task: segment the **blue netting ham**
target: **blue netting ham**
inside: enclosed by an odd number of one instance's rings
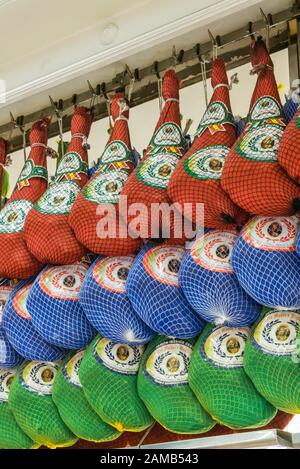
[[[134,310],[128,297],[125,287],[128,274],[132,266],[134,260],[134,256],[117,256],[113,257],[105,257],[97,259],[91,267],[88,272],[83,283],[80,294],[80,302],[87,318],[97,331],[112,341],[125,343],[133,345],[145,344],[151,340],[155,333],[143,322]]]
[[[289,217],[255,217],[245,225],[233,249],[232,258],[232,265],[240,283],[246,292],[260,304],[271,307],[300,308],[300,259],[296,252],[296,237],[299,229],[300,221],[297,215]]]
[[[79,262],[71,265],[55,266],[49,266],[45,267],[35,280],[30,290],[27,301],[27,307],[34,326],[38,333],[47,341],[55,346],[70,349],[78,349],[87,345],[92,339],[94,335],[94,330],[88,321],[80,304],[79,299],[79,293],[85,276],[89,267],[88,263],[84,262]]]
[[[178,282],[178,274],[181,262],[185,251],[183,247],[179,246],[160,245],[154,246],[152,242],[145,245],[136,258],[127,278],[126,289],[129,298],[135,310],[142,320],[153,330],[163,335],[180,338],[192,338],[201,332],[204,323],[191,307],[185,298]]]
[[[85,249],[77,240],[68,223],[68,219],[71,208],[78,194],[87,181],[88,164],[87,145],[86,139],[88,137],[93,117],[92,111],[84,107],[76,107],[71,123],[71,141],[68,146],[68,150],[58,166],[54,180],[47,190],[30,211],[27,217],[25,225],[25,237],[28,248],[37,259],[44,264],[67,265],[79,261],[85,253]]]
[[[237,239],[237,233],[232,231],[222,231],[214,230],[207,233],[196,241],[192,246],[191,250],[187,252],[180,267],[179,276],[179,283],[186,298],[193,308],[205,321],[219,325],[223,324],[227,326],[238,327],[243,327],[251,325],[256,319],[260,312],[260,305],[253,300],[241,287],[231,265],[231,260],[232,250]]]
[[[0,279],[0,367],[5,368],[13,368],[20,364],[23,359],[12,346],[9,341],[6,334],[5,330],[3,326],[3,311],[6,304],[13,290],[13,286],[11,282],[5,279]]]
[[[14,349],[23,357],[29,360],[56,360],[62,358],[64,354],[62,350],[46,342],[44,338],[40,336],[34,328],[26,304],[29,292],[32,285],[33,279],[20,281],[16,287],[15,287],[4,308],[3,315],[3,325],[7,338]]]
[[[128,232],[125,222],[119,223],[119,203],[120,194],[126,181],[134,168],[134,159],[131,145],[128,125],[129,113],[129,106],[123,93],[118,93],[112,98],[111,107],[111,114],[114,121],[114,125],[111,135],[102,155],[95,173],[79,194],[71,210],[69,222],[79,242],[91,251],[99,254],[113,256],[134,254],[141,244],[141,239],[132,237]]]
[[[31,150],[20,175],[15,188],[9,200],[0,212],[0,240],[1,246],[0,269],[0,276],[4,278],[15,279],[25,279],[37,273],[43,266],[29,250],[25,242],[24,227],[29,212],[34,204],[43,194],[46,190],[48,185],[48,176],[46,166],[46,156],[49,119],[45,118],[33,124],[30,134],[30,140]],[[42,238],[40,231],[37,235]],[[3,146],[0,150],[3,151]]]

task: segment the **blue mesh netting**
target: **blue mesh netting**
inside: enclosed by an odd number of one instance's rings
[[[131,267],[134,257],[132,256],[121,256],[115,257],[98,258],[90,268],[83,283],[80,294],[80,302],[87,318],[94,327],[99,332],[104,336],[116,342],[121,342],[134,345],[147,343],[155,334],[139,317],[134,310],[129,300],[125,290],[125,285],[128,272]]]
[[[0,279],[0,367],[5,368],[13,368],[22,362],[22,358],[14,349],[10,343],[6,335],[3,325],[3,313],[4,307],[12,291],[12,287],[9,280],[4,279]]]
[[[297,223],[297,217],[256,217],[246,225],[241,233],[233,250],[232,259],[233,268],[241,285],[250,296],[263,305],[273,307],[300,308],[300,260],[295,250]],[[279,234],[269,235],[268,231],[277,230]]]
[[[245,119],[240,118],[235,120],[235,125],[237,137],[239,137],[243,132],[245,128],[246,124],[246,123]]]
[[[202,319],[208,322],[216,324],[222,324],[235,327],[242,327],[251,325],[256,319],[260,312],[260,305],[253,300],[241,287],[236,276],[233,272],[230,259],[233,245],[236,240],[236,236],[229,232],[212,231],[199,240],[195,242],[191,250],[186,253],[180,268],[179,275],[179,283],[187,300]],[[209,257],[203,254],[208,251]]]
[[[203,322],[195,312],[191,308],[178,285],[178,271],[183,252],[183,248],[173,247],[161,245],[156,247],[151,244],[145,245],[136,258],[129,273],[126,284],[126,288],[128,296],[133,306],[137,313],[144,322],[155,331],[167,336],[182,338],[191,338],[200,333],[203,327]],[[159,279],[164,277],[170,283],[165,283]],[[169,271],[169,265],[174,265],[173,272]],[[148,272],[145,268],[145,264],[149,261]],[[151,269],[156,278],[148,273]],[[164,258],[163,263],[160,259]]]
[[[67,266],[49,266],[44,269],[36,279],[29,293],[27,303],[28,310],[35,328],[42,337],[49,342],[59,347],[70,349],[78,349],[84,347],[92,340],[95,331],[87,320],[79,301],[79,293],[83,280],[88,268],[86,264],[80,263]]]
[[[283,108],[284,115],[287,122],[288,123],[292,120],[297,110],[299,105],[300,104],[295,101],[292,98],[287,100]]]
[[[3,325],[8,339],[11,345],[21,356],[29,360],[43,360],[50,361],[60,359],[64,355],[63,351],[49,344],[38,334],[34,328],[26,307],[26,300],[30,286],[31,286],[33,279],[29,280],[21,281],[14,289],[5,306],[3,314]]]

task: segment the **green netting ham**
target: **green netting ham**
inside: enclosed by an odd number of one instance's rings
[[[149,344],[142,358],[138,376],[138,392],[140,397],[155,420],[159,422],[163,427],[172,432],[188,434],[201,433],[208,431],[216,424],[202,407],[193,393],[188,384],[188,370],[193,347],[195,340],[187,340],[171,339],[164,336],[157,335]]]
[[[167,187],[171,176],[177,164],[185,152],[185,144],[181,129],[179,102],[179,81],[174,70],[168,70],[163,77],[162,93],[165,103],[153,136],[141,162],[126,182],[122,192],[122,196],[127,196],[128,209],[135,203],[144,204],[147,210],[141,210],[136,221],[133,215],[128,217],[129,228],[135,228],[143,239],[163,237],[170,238],[172,244],[179,244],[184,243],[184,238],[178,232],[182,222],[181,217],[177,220],[173,212],[168,220],[161,215],[155,219],[151,212],[151,208],[154,203],[169,206],[171,202],[167,194]],[[157,231],[155,237],[153,231]],[[164,227],[162,222],[164,218]]]
[[[40,445],[34,442],[33,442],[31,438],[24,433],[17,423],[10,408],[9,409],[8,400],[10,387],[16,373],[16,369],[6,369],[0,368],[0,449],[31,449],[36,448]]]
[[[79,378],[79,369],[83,358],[84,350],[81,350],[74,355],[58,372],[55,379],[53,387],[53,400],[57,407],[61,417],[67,426],[77,437],[85,440],[97,442],[112,441],[119,437],[122,434],[114,428],[103,422],[89,404],[84,394]]]
[[[28,247],[33,255],[43,263],[56,264],[71,264],[79,261],[85,252],[84,248],[77,240],[68,223],[68,217],[72,206],[78,194],[87,181],[88,161],[86,137],[88,137],[93,117],[92,111],[84,107],[76,107],[71,123],[71,140],[67,152],[57,168],[55,179],[43,196],[36,203],[28,215],[25,226],[25,236]]]
[[[232,114],[229,93],[229,84],[223,59],[216,59],[212,66],[212,86],[214,90],[213,96],[197,130],[195,139],[191,148],[177,165],[168,185],[168,195],[173,202],[178,203],[182,210],[186,202],[192,205],[191,219],[195,224],[197,221],[197,204],[204,204],[204,226],[209,228],[228,229],[243,224],[246,218],[246,214],[232,202],[221,186],[221,175],[224,162],[236,139],[235,122]]]
[[[120,194],[127,179],[134,168],[134,162],[128,126],[129,112],[128,104],[123,93],[117,93],[113,98],[111,104],[111,114],[114,121],[114,126],[109,140],[102,155],[96,172],[79,194],[71,210],[69,222],[78,240],[91,251],[100,254],[112,256],[127,255],[134,253],[141,243],[140,239],[131,237],[127,230],[126,224],[122,227],[119,221],[118,203]],[[114,231],[109,235],[109,227]],[[121,232],[125,230],[125,237]]]
[[[299,347],[297,350],[297,339],[299,342],[300,320],[300,310],[287,310],[268,308],[263,308],[261,315],[257,322],[253,327],[247,341],[244,357],[244,364],[245,370],[260,394],[277,408],[288,413],[300,413],[300,384]]]
[[[104,338],[97,336],[91,343],[87,349],[83,358],[79,371],[79,377],[85,394],[90,404],[97,414],[107,423],[121,432],[125,431],[138,432],[142,431],[149,427],[153,422],[153,420],[139,396],[137,390],[137,375],[140,362],[144,350],[144,346],[132,346],[125,344],[116,343]]]
[[[46,191],[48,184],[48,176],[46,167],[47,133],[49,122],[49,118],[45,118],[33,124],[30,134],[30,140],[31,150],[20,175],[16,186],[9,200],[0,213],[0,243],[1,247],[0,268],[0,276],[6,278],[12,279],[16,278],[21,279],[28,278],[40,270],[42,265],[37,259],[29,250],[25,242],[24,227],[25,221],[33,205],[42,195]],[[41,232],[35,234],[41,238]]]
[[[189,383],[193,391],[204,408],[216,421],[233,429],[246,429],[263,427],[273,419],[277,410],[260,395],[247,375],[243,367],[243,356],[249,329],[245,328],[231,328],[223,326],[216,327],[208,324],[199,338],[194,348],[189,369]]]
[[[17,422],[21,428],[32,440],[50,448],[69,446],[73,445],[77,441],[77,437],[68,429],[61,418],[52,398],[52,391],[54,379],[61,363],[57,362],[45,362],[33,361],[25,364],[20,367],[19,371],[11,385],[9,395],[9,405]]]
[[[251,101],[246,129],[230,152],[225,161],[222,173],[221,183],[223,188],[234,202],[246,211],[252,214],[268,216],[281,216],[292,215],[300,206],[300,189],[295,182],[291,180],[278,162],[278,152],[279,144],[286,126],[283,116],[283,112],[277,87],[271,58],[262,39],[260,37],[257,41],[253,41],[251,47],[251,59],[254,73],[258,74],[257,82]]]
[[[280,164],[292,179],[296,181],[300,185],[300,147],[299,143],[300,129],[300,107],[296,113],[294,117],[288,125],[285,130],[279,146],[278,160]]]

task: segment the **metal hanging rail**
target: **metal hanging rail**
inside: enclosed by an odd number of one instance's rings
[[[105,100],[95,105],[94,120],[98,120],[107,117],[107,95],[130,86],[133,76],[135,83],[135,89],[131,96],[131,107],[137,106],[158,97],[157,81],[148,82],[158,77],[156,76],[171,67],[176,67],[178,76],[182,83],[182,88],[192,85],[202,80],[201,61],[203,57],[211,61],[213,52],[212,41],[206,43],[198,44],[188,50],[181,49],[177,54],[174,48],[170,57],[140,69],[136,68],[133,73],[129,73],[127,65],[124,72],[118,74],[109,82],[99,84],[94,87],[95,92],[99,97],[104,96]],[[298,0],[293,7],[273,15],[265,15],[263,11],[262,19],[254,23],[250,22],[245,27],[224,35],[215,37],[210,33],[219,51],[219,56],[225,60],[228,70],[235,68],[248,62],[250,54],[249,45],[249,39],[252,35],[260,33],[268,26],[270,34],[270,52],[273,53],[287,48],[289,44],[288,23],[295,18],[300,18],[300,1]],[[82,104],[91,101],[91,91],[90,86],[86,91],[63,100],[59,100],[60,107],[65,114],[62,119],[63,132],[70,131],[71,113],[74,104]],[[22,118],[22,126],[27,127],[26,134],[26,142],[29,143],[29,127],[33,122],[53,113],[53,106],[49,106],[36,112],[23,116],[19,116],[18,119]],[[23,136],[17,135],[11,141],[12,146],[11,153],[23,148]],[[49,128],[49,138],[59,135],[61,131],[58,122],[53,122]],[[0,136],[10,132],[12,121],[0,126]],[[207,78],[211,73],[211,65],[207,67]],[[142,84],[142,80],[148,80],[147,84]]]

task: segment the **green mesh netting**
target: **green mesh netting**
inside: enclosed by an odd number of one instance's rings
[[[144,350],[144,346],[131,346],[124,344],[119,344],[98,336],[92,341],[84,355],[79,372],[79,377],[85,394],[90,404],[103,420],[120,431],[126,431],[139,432],[149,427],[154,422],[142,401],[139,397],[137,391],[137,374],[140,360]]]
[[[39,445],[33,442],[21,429],[17,423],[8,404],[8,399],[10,386],[16,373],[16,369],[0,369],[0,449],[26,449],[37,448]]]
[[[138,376],[138,392],[140,397],[144,402],[150,413],[163,427],[170,431],[177,433],[201,433],[209,431],[215,424],[199,403],[188,384],[188,370],[193,347],[195,340],[188,340],[170,339],[164,336],[156,336],[149,344],[142,358]]]
[[[17,422],[24,432],[34,440],[43,445],[53,448],[73,445],[78,440],[66,426],[63,422],[52,399],[52,388],[54,379],[60,364],[56,362],[41,362],[35,361],[23,365],[16,376],[11,385],[9,396],[9,405]]]
[[[205,327],[194,348],[189,369],[189,384],[206,411],[210,413],[215,420],[233,429],[242,429],[262,427],[272,420],[276,414],[276,409],[259,394],[243,369],[243,354],[249,330],[248,328],[231,328],[222,326],[216,327],[210,324]]]
[[[59,370],[55,378],[52,396],[53,400],[57,407],[62,419],[70,430],[79,438],[96,442],[113,441],[122,434],[114,428],[102,421],[98,415],[94,411],[89,404],[85,396],[81,386],[78,373],[84,352],[83,349],[73,356],[64,367]]]
[[[244,364],[245,370],[259,392],[263,396],[276,407],[281,410],[288,413],[300,413],[300,361],[299,352],[297,355],[297,334],[299,339],[300,323],[300,311],[284,311],[273,309],[263,308],[260,317],[252,329],[247,341],[244,358]]]

